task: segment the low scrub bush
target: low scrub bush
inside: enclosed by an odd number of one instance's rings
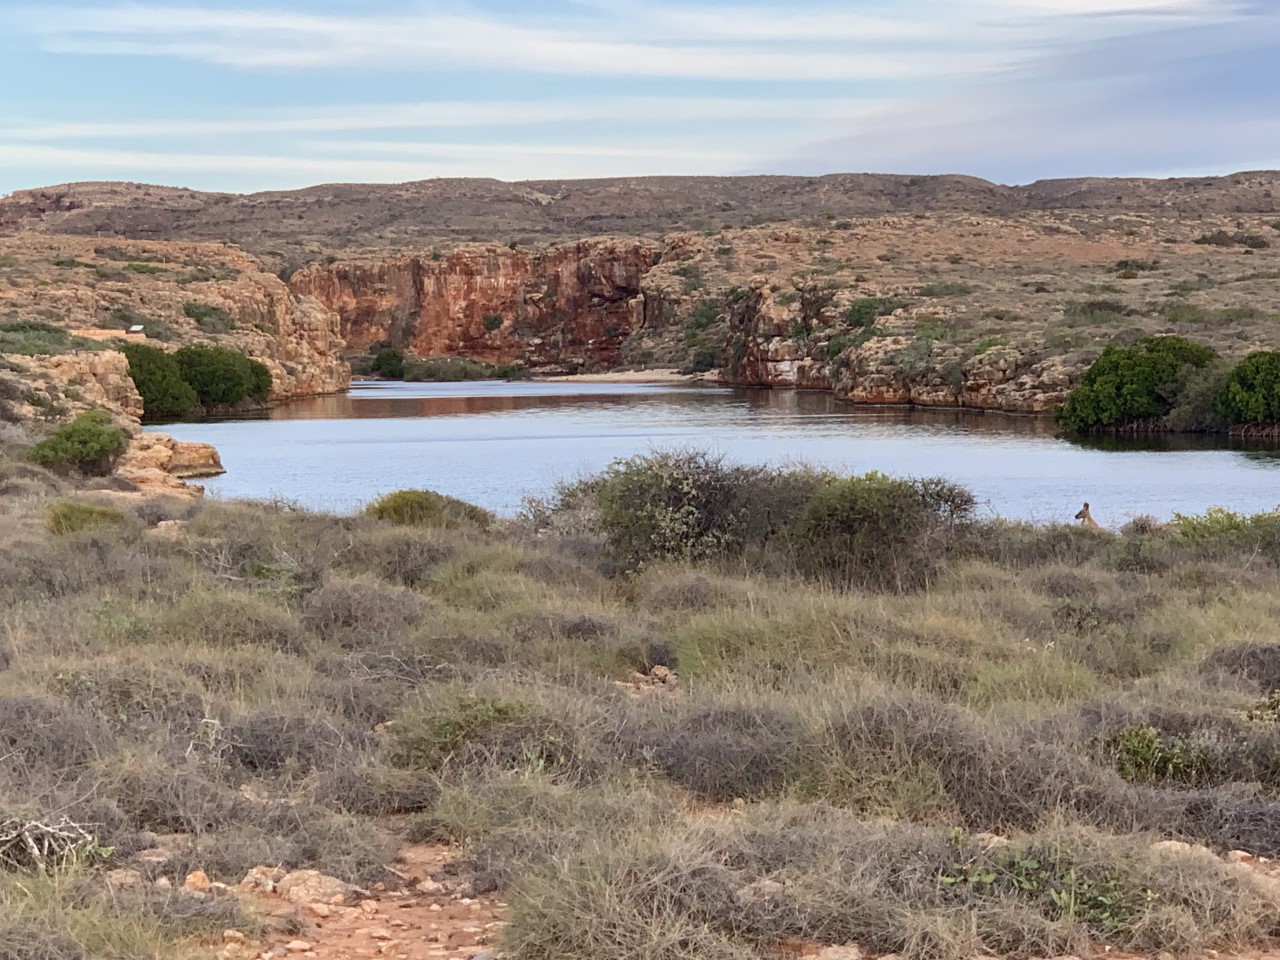
[[[1104,741],[1103,747],[1121,777],[1130,783],[1145,784],[1173,783],[1188,786],[1202,785],[1212,779],[1214,774],[1213,759],[1207,751],[1179,737],[1166,737],[1150,725],[1122,728]]]
[[[123,431],[113,425],[109,413],[94,410],[82,413],[69,423],[58,428],[48,437],[33,446],[28,452],[28,460],[56,473],[65,475],[75,473],[91,476],[104,476],[110,473],[129,443]]]
[[[371,372],[379,376],[392,380],[401,380],[405,378],[406,370],[405,356],[402,350],[391,348],[385,348],[377,352],[373,358],[371,366]]]
[[[493,521],[493,515],[489,512],[459,499],[427,490],[403,490],[388,494],[371,503],[366,509],[366,513],[375,519],[403,526],[434,527],[450,529],[464,527],[487,529]]]
[[[219,334],[231,332],[235,327],[235,321],[224,308],[210,304],[192,301],[184,303],[184,313],[188,318],[192,319],[203,332],[213,334]]]
[[[899,480],[874,473],[833,482],[816,491],[799,517],[796,535],[796,557],[803,571],[844,584],[911,589],[924,585],[932,576],[936,564],[954,542],[964,524],[970,521],[975,504],[972,495],[958,486],[939,480]]]
[[[864,297],[853,302],[845,311],[843,315],[845,322],[853,327],[864,328],[872,326],[878,318],[892,315],[896,310],[904,308],[908,305],[907,301],[893,297]]]
[[[405,364],[403,379],[410,382],[454,382],[505,379],[519,379],[528,375],[521,363],[495,365],[466,358],[442,357],[412,361]]]

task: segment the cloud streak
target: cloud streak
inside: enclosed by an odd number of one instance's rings
[[[1271,0],[798,0],[651,0],[522,0],[382,0],[337,11],[329,0],[139,2],[83,1],[0,8],[0,67],[21,61],[11,84],[30,92],[0,108],[0,178],[27,184],[58,178],[144,177],[213,188],[294,186],[317,180],[385,180],[474,175],[508,179],[754,172],[964,172],[1008,182],[1052,175],[1132,173],[1251,165],[1280,155],[1270,91],[1280,87],[1280,16]],[[174,70],[188,71],[191,83],[173,84]]]

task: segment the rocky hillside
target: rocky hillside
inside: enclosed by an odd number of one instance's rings
[[[106,243],[85,237],[27,235],[0,237],[0,421],[27,425],[64,420],[79,410],[91,407],[108,409],[134,439],[118,472],[123,478],[152,487],[181,486],[164,480],[220,472],[216,452],[141,434],[138,420],[143,407],[131,380],[127,360],[113,346],[124,338],[168,349],[199,341],[227,346],[263,362],[272,374],[274,400],[337,392],[348,387],[351,371],[344,357],[337,315],[316,300],[290,290],[277,276],[263,271],[256,258],[228,245],[146,242]]]
[[[325,303],[342,317],[342,336],[354,350],[388,342],[422,356],[463,355],[495,362],[520,361],[541,373],[655,365],[720,370],[725,382],[830,389],[852,402],[957,406],[1028,413],[1046,413],[1063,400],[1076,379],[1106,345],[1156,333],[1177,333],[1209,342],[1230,356],[1280,344],[1280,221],[1270,217],[1184,218],[1076,212],[996,217],[969,215],[900,215],[667,234],[657,242],[605,239],[531,249],[462,245],[445,254],[382,257],[372,253],[312,266],[293,276],[292,287]]]
[[[975,213],[998,217],[1053,210],[1144,213],[1189,217],[1279,213],[1280,172],[1238,173],[1227,177],[1162,180],[1088,178],[1044,181],[1024,186],[1002,186],[972,177],[841,174],[819,177],[666,177],[509,183],[484,179],[440,179],[401,184],[343,184],[247,195],[219,194],[133,183],[78,183],[21,191],[0,200],[0,229],[152,239],[229,240],[260,253],[309,257],[335,250],[370,246],[403,248],[438,240],[486,242],[625,234],[653,237],[674,230],[700,230],[765,222],[912,213]]]
[[[854,402],[944,405],[1034,413],[1052,410],[1104,346],[1155,333],[1177,333],[1211,343],[1228,357],[1280,344],[1280,218],[1273,195],[1280,173],[1187,180],[1070,180],[1007,188],[966,177],[677,178],[513,184],[465,179],[382,186],[331,186],[251,196],[216,195],[131,184],[79,184],[20,193],[0,201],[1,255],[10,290],[0,307],[7,319],[56,324],[76,344],[119,334],[117,328],[142,317],[161,339],[225,338],[271,365],[280,397],[328,391],[346,383],[339,340],[357,354],[387,342],[418,356],[463,356],[551,373],[662,365],[720,372],[726,383],[827,388]],[[251,248],[189,242],[191,237],[234,238]],[[82,232],[158,240],[89,239]]]

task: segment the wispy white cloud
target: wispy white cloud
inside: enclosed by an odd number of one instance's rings
[[[354,144],[344,153],[322,156],[291,153],[227,153],[127,150],[109,150],[29,144],[0,144],[0,169],[38,169],[63,171],[57,180],[188,177],[192,175],[250,175],[259,189],[284,188],[319,182],[397,182],[443,177],[487,177],[509,181],[585,177],[624,177],[685,173],[696,159],[695,154],[663,156],[659,150],[650,155],[573,147],[530,149],[521,145],[441,145],[440,150],[424,144],[421,151],[379,149],[377,144]],[[374,160],[367,153],[383,154]]]
[[[165,119],[55,122],[26,120],[0,121],[0,138],[20,140],[117,139],[131,138],[340,132],[370,130],[397,130],[494,127],[510,129],[551,124],[581,124],[624,120],[627,127],[651,123],[671,124],[721,122],[812,121],[825,124],[865,117],[890,105],[887,100],[696,97],[617,97],[611,98],[517,101],[446,101],[363,105],[324,110],[250,111],[225,119]]]

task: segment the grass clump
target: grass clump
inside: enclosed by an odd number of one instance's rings
[[[50,505],[46,512],[46,528],[53,534],[70,534],[101,527],[120,526],[129,523],[129,518],[119,510],[99,505],[72,501],[62,501]]]
[[[109,414],[104,411],[86,411],[33,446],[26,456],[31,462],[62,475],[77,473],[88,476],[104,476],[110,472],[129,443],[123,431],[113,425]]]
[[[11,320],[0,323],[0,355],[5,353],[29,356],[56,355],[68,352],[73,349],[96,348],[100,346],[90,341],[72,337],[64,330],[46,322],[34,320]]]
[[[365,510],[368,515],[378,520],[402,526],[454,528],[467,527],[485,529],[493,522],[493,515],[487,511],[459,499],[427,490],[403,490],[388,494],[371,503]]]

